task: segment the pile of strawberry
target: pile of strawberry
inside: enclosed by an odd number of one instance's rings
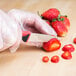
[[[61,15],[60,11],[59,10],[55,8],[52,8],[48,10],[41,14],[41,18],[46,21],[49,25],[53,27],[56,32],[58,36],[65,36],[66,35],[68,31],[70,26],[70,22],[66,15],[65,16]]]
[[[56,31],[57,35],[61,37],[66,35],[70,27],[70,22],[68,18],[66,17],[68,16],[65,16],[61,15],[59,10],[55,8],[52,8],[46,11],[42,14],[41,13],[41,18],[47,22],[50,26],[52,26],[55,31]],[[48,52],[59,50],[61,47],[61,43],[57,38],[53,38],[51,39],[47,42],[44,42],[43,45],[43,49]],[[68,60],[72,58],[72,52],[76,51],[75,50],[74,46],[71,44],[67,44],[65,45],[64,45],[62,49],[63,53],[61,55],[62,58]],[[55,56],[51,57],[50,61],[54,63],[58,63],[60,59],[61,58],[57,55],[53,55]],[[43,62],[48,62],[49,61],[49,57],[48,56],[44,56],[42,59]],[[74,38],[73,42],[76,44],[76,38]]]

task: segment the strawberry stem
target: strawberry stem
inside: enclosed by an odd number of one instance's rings
[[[44,19],[44,17],[40,15],[39,11],[37,11],[37,14],[42,18],[40,19]]]
[[[66,17],[67,17],[67,15],[63,16]]]
[[[37,13],[40,17],[41,16],[38,10]]]

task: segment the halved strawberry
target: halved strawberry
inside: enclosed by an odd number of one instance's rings
[[[59,56],[56,55],[51,58],[51,62],[56,63],[60,62],[59,61]]]
[[[60,13],[58,9],[54,8],[52,8],[44,12],[41,16],[45,19],[50,20],[48,21],[52,21],[52,19],[57,18]]]
[[[60,41],[58,39],[54,38],[50,39],[48,42],[44,42],[43,45],[43,49],[47,51],[47,52],[54,51],[60,49],[61,45]]]
[[[74,46],[72,44],[69,44],[65,45],[62,49],[63,51],[67,51],[72,52],[75,50]]]
[[[60,56],[64,59],[71,59],[72,57],[72,56],[71,52],[67,51],[66,51]]]

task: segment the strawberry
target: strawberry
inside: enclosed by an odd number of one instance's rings
[[[73,40],[73,44],[74,42],[76,45],[76,38],[74,38]]]
[[[69,44],[65,45],[62,49],[63,51],[67,51],[72,52],[75,50],[74,46],[72,44]]]
[[[72,58],[72,56],[71,52],[67,51],[66,51],[60,56],[64,59],[68,59],[67,60]]]
[[[56,55],[51,58],[51,62],[56,63],[60,62],[59,61],[59,56]]]
[[[54,38],[50,39],[48,42],[44,42],[43,45],[43,49],[47,51],[48,52],[54,51],[60,49],[61,45],[60,41],[58,39]]]
[[[42,59],[43,62],[48,62],[49,60],[48,56],[44,56]]]
[[[56,22],[52,22],[52,26],[56,32],[58,36],[65,36],[68,31],[64,25],[62,21],[54,21]]]
[[[68,16],[62,16],[59,18],[64,19],[63,22],[65,27],[68,29],[70,28],[70,22],[68,18],[66,17]]]
[[[54,8],[52,8],[44,12],[41,16],[45,19],[51,21],[53,21],[51,20],[57,18],[60,13],[58,9]]]
[[[70,23],[68,18],[64,16],[61,16],[57,19],[53,19],[51,24],[52,26],[56,32],[58,36],[65,36],[67,33],[70,26]]]

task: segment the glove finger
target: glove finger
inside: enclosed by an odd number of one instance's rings
[[[50,34],[57,35],[53,28],[50,26],[37,15],[32,13],[27,12],[20,10],[15,9],[11,10],[7,13],[11,15],[9,16],[11,16],[15,19],[16,19],[19,24],[20,24],[22,29],[25,30],[27,30],[26,26],[27,28],[27,26],[36,28],[38,31],[44,34]]]
[[[48,34],[57,35],[53,28],[50,26],[38,16],[37,15],[33,17],[35,17],[35,22],[34,20],[35,24],[36,25],[34,25],[36,29],[40,31],[41,33]]]

